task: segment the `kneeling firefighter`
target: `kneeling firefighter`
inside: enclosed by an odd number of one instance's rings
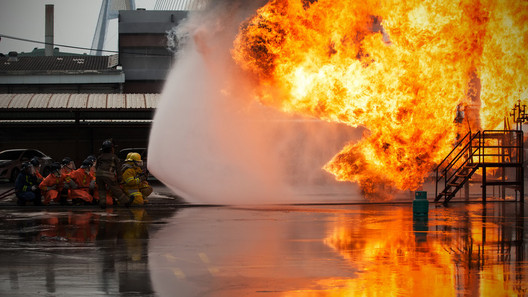
[[[17,199],[17,205],[24,205],[28,202],[34,202],[35,205],[41,205],[41,193],[38,187],[39,184],[32,165],[28,161],[22,164],[21,171],[16,179],[15,184],[15,192]]]
[[[53,162],[50,167],[50,174],[40,183],[39,187],[41,191],[44,198],[44,204],[47,205],[51,202],[55,202],[60,203],[61,193],[64,185],[61,176],[60,170],[62,166],[57,162]]]
[[[95,188],[95,181],[94,177],[90,174],[90,170],[93,165],[93,161],[87,159],[82,162],[81,168],[75,170],[69,174],[70,178],[70,195],[74,204],[93,204],[93,197],[89,192]]]
[[[128,154],[122,167],[123,177],[123,189],[127,194],[127,195],[135,197],[134,198],[132,205],[142,205],[146,202],[145,198],[152,193],[152,189],[146,180],[146,177],[142,170],[143,162],[139,153],[133,152]]]
[[[134,198],[135,197],[128,197],[119,186],[118,181],[121,176],[119,169],[119,160],[114,151],[114,146],[112,140],[106,140],[102,143],[101,150],[102,154],[98,156],[96,162],[96,170],[95,174],[97,187],[99,192],[99,197],[106,197],[107,186],[115,199],[122,205],[129,206]],[[100,207],[105,208],[107,204],[105,199],[99,199]]]
[[[43,181],[44,177],[41,175],[40,171],[41,167],[39,159],[37,157],[33,157],[30,161],[30,162],[33,166],[35,171],[35,175],[39,183]]]

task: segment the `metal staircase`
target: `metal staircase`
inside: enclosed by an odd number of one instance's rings
[[[472,176],[478,168],[478,163],[474,162],[474,157],[480,149],[480,142],[477,140],[480,139],[480,131],[471,136],[471,132],[469,132],[464,136],[452,150],[436,168],[436,182],[435,203],[444,198],[444,203],[446,203],[452,199],[457,193]],[[438,187],[442,180],[444,181],[444,189],[438,194]]]
[[[480,167],[482,169],[480,173],[482,185],[482,198],[485,203],[486,199],[486,187],[492,185],[502,186],[504,191],[505,187],[511,187],[520,193],[521,201],[524,201],[523,138],[523,133],[519,130],[488,130],[475,133],[468,132],[457,144],[441,163],[435,169],[436,177],[435,202],[440,201],[443,197],[445,205],[457,194],[460,189],[470,181],[475,173]],[[443,183],[443,187],[442,191],[438,192],[439,188]],[[491,168],[493,173],[488,177]],[[511,172],[507,177],[506,171]]]

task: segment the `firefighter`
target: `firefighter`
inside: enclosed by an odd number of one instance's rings
[[[64,157],[61,162],[61,174],[62,184],[64,185],[62,189],[60,201],[62,205],[64,205],[68,204],[68,201],[71,201],[71,189],[70,189],[72,185],[71,181],[70,174],[71,173],[76,169],[75,164],[73,161],[70,157]]]
[[[62,159],[61,164],[61,174],[63,175],[67,175],[76,169],[76,168],[75,164],[71,158],[67,157],[66,157]]]
[[[465,117],[464,107],[461,102],[460,104],[457,105],[456,112],[456,116],[454,120],[454,123],[459,124],[463,123],[463,121]]]
[[[143,172],[142,167],[143,163],[139,154],[140,153],[132,152],[128,154],[122,167],[123,177],[123,189],[127,195],[135,197],[132,204],[137,205],[142,205],[146,202],[143,195],[141,188],[145,189],[145,193],[147,193],[147,187],[150,187],[146,181],[145,175]]]
[[[139,189],[143,197],[145,203],[147,202],[146,198],[151,194],[152,194],[153,190],[152,186],[150,186],[150,185],[146,179],[146,176],[142,176],[142,181]]]
[[[92,155],[88,155],[90,156],[86,157],[86,160],[90,161],[92,163],[92,167],[90,169],[91,174],[95,176],[95,169],[96,159],[98,159],[94,156]]]
[[[150,195],[152,194],[153,190],[152,186],[148,183],[147,179],[148,175],[148,170],[147,172],[146,168],[143,168],[143,161],[141,159],[141,163],[140,167],[142,167],[142,173],[140,176],[141,182],[139,188],[140,191],[143,197],[145,203],[147,202],[146,198]]]
[[[122,205],[129,207],[134,197],[128,197],[119,186],[118,181],[121,177],[118,158],[114,152],[114,146],[112,140],[108,139],[103,142],[101,148],[101,152],[96,161],[96,184],[98,188],[100,198],[106,197],[107,189],[112,193],[112,196]],[[105,199],[100,199],[100,207],[105,208],[107,204]]]
[[[58,203],[60,199],[60,194],[62,190],[63,186],[63,182],[61,178],[61,174],[60,172],[61,166],[59,162],[55,162],[51,164],[50,169],[51,171],[49,175],[40,183],[39,187],[41,190],[44,197],[44,204],[47,205],[52,201]]]
[[[94,200],[92,195],[90,194],[90,190],[93,190],[95,186],[95,181],[94,177],[90,174],[90,170],[93,164],[89,159],[85,159],[82,163],[80,168],[75,170],[69,174],[70,180],[69,179],[70,189],[70,195],[73,204],[92,204]]]
[[[464,113],[465,108],[462,102],[457,105],[456,112],[456,116],[453,122],[454,122],[457,129],[457,132],[454,145],[458,145],[461,140],[461,138],[463,134],[461,136],[461,133],[463,129],[463,122],[465,118],[465,111]]]
[[[66,157],[61,160],[61,170],[60,168],[61,176],[61,182],[63,185],[62,190],[60,196],[60,203],[61,205],[65,205],[69,204],[68,201],[71,201],[71,193],[70,188],[72,184],[70,183],[71,181],[71,177],[70,179],[69,174],[75,170],[76,168],[75,164],[71,158],[67,157]]]
[[[33,166],[28,162],[24,162],[22,165],[21,171],[17,178],[15,182],[15,192],[17,199],[17,205],[24,205],[28,202],[32,202],[36,205],[41,205],[41,193],[38,187],[37,177],[35,176],[35,172]]]
[[[92,155],[91,155],[87,157],[87,160],[91,161],[93,164],[90,171],[90,175],[92,176],[94,181],[96,180],[95,168],[96,166],[96,157]],[[99,192],[98,187],[96,182],[95,186],[92,192],[94,200],[94,204],[99,204],[100,202]],[[115,204],[114,203],[114,202],[111,194],[107,186],[106,191],[106,206]]]
[[[40,171],[41,167],[39,159],[37,157],[33,157],[30,161],[30,162],[33,166],[35,170],[35,176],[37,177],[38,183],[42,182],[44,178],[41,174]]]

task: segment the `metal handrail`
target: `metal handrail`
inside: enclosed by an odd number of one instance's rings
[[[480,150],[481,138],[481,132],[479,131],[472,135],[470,130],[463,138],[439,164],[435,169],[436,173],[435,188],[435,200],[438,195],[438,182],[444,177],[444,189],[447,188],[448,183],[453,180],[453,177],[463,169],[468,163],[473,161],[473,158],[476,152]],[[442,172],[440,177],[439,174],[440,168],[445,161],[457,150],[459,151],[454,158],[449,162],[441,172]],[[468,156],[456,170],[454,170],[453,174],[449,175],[449,172],[462,157],[467,154]],[[474,149],[473,141],[478,138],[479,140],[477,147]],[[463,143],[468,137],[469,139],[465,144]],[[460,150],[460,146],[464,144],[463,146]],[[471,152],[468,154],[466,153]]]
[[[474,151],[471,144],[473,139],[481,135],[478,134],[480,133],[476,133],[471,139],[457,155],[457,157],[452,160],[449,165],[451,165],[450,168],[454,167],[454,165],[458,163],[458,162],[462,156],[469,152],[469,154],[467,154],[467,157],[457,169],[455,169],[453,173],[449,176],[448,173],[447,166],[446,169],[445,187],[447,187],[448,183],[453,180],[453,179],[468,163],[472,162],[472,158],[476,152],[481,148],[477,147]]]
[[[499,130],[501,131],[493,130],[484,130],[482,136],[483,148],[492,149],[511,149],[507,155],[511,159],[507,162],[503,161],[500,163],[518,163],[522,156],[523,152],[522,151],[523,147],[522,138],[515,141],[513,145],[487,145],[484,143],[484,139],[489,139],[489,134],[496,135],[501,134],[505,135],[509,134],[510,135],[516,135],[518,136],[521,132],[518,130]],[[505,154],[486,153],[486,150],[483,150],[480,163],[486,163],[486,157],[490,157],[505,156]],[[517,151],[517,154],[513,153]],[[515,158],[511,157],[515,155]],[[515,159],[516,162],[512,160]]]
[[[476,133],[475,133],[459,152],[457,154],[447,165],[442,171],[444,172],[442,173],[447,173],[460,158],[472,147],[472,141],[479,136],[480,136],[480,131]],[[470,133],[468,132],[464,138],[456,145],[448,155],[434,170],[438,172],[441,166],[454,151],[456,151]],[[441,174],[443,175],[438,178],[437,174],[437,178],[436,182],[437,182],[445,176],[445,174]]]
[[[518,130],[483,130],[471,135],[471,131],[462,138],[462,139],[440,163],[435,169],[436,173],[436,178],[435,199],[438,199],[438,183],[444,178],[444,191],[448,188],[448,184],[453,181],[458,173],[463,169],[468,168],[467,165],[475,162],[474,158],[478,155],[477,166],[483,166],[486,162],[486,157],[505,157],[499,163],[517,163],[523,161],[523,141]],[[486,139],[493,139],[495,138],[500,139],[500,144],[496,145],[494,144],[486,145]],[[486,152],[486,149],[503,149],[503,153],[499,154],[494,151]],[[493,136],[499,136],[500,134],[511,137],[501,139]],[[458,163],[464,155],[465,160],[461,163]],[[447,165],[443,164],[451,157],[452,157]],[[454,157],[452,156],[455,151],[458,151]],[[465,141],[469,136],[469,141]],[[509,150],[505,154],[504,150]],[[446,166],[442,169],[440,168]]]
[[[453,167],[460,159],[466,152],[468,150],[469,150],[471,142],[468,142],[458,153],[452,160],[444,169],[444,171],[447,171]]]
[[[436,170],[438,170],[441,166],[449,157],[456,149],[471,133],[472,132],[468,132],[462,139],[452,150],[437,166],[435,169]]]

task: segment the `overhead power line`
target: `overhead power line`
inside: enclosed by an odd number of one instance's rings
[[[136,55],[145,56],[170,56],[172,55],[149,53],[151,54],[145,53],[135,53],[123,51],[108,50],[91,48],[75,46],[67,45],[63,44],[51,43],[23,38],[19,37],[11,36],[3,34],[0,33],[0,38],[4,38],[34,43],[47,45],[52,44],[50,45],[68,48],[86,50],[93,51],[97,51],[109,53],[122,54]]]

